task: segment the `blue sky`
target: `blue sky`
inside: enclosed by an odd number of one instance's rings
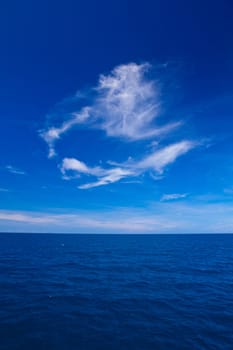
[[[13,0],[1,5],[0,18],[1,53],[0,110],[1,125],[0,132],[0,231],[41,232],[62,232],[147,233],[233,232],[233,98],[233,29],[232,16],[233,6],[231,1],[128,1],[43,1],[39,3]]]

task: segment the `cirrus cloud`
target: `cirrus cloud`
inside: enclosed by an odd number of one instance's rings
[[[161,201],[167,201],[181,199],[186,198],[188,194],[186,193],[174,193],[172,194],[165,194],[161,197]]]
[[[55,156],[55,144],[62,136],[75,126],[83,124],[88,128],[104,130],[108,136],[124,138],[129,141],[132,141],[154,137],[158,137],[171,131],[175,128],[181,125],[181,122],[168,123],[162,126],[155,126],[155,120],[160,116],[160,98],[159,85],[157,81],[149,79],[146,75],[151,67],[149,63],[140,64],[131,63],[118,66],[108,75],[101,75],[98,82],[97,86],[93,88],[94,94],[90,105],[81,108],[70,113],[70,118],[57,127],[53,126],[39,132],[41,136],[49,146],[49,157]],[[78,93],[77,99],[80,97]]]
[[[5,168],[7,171],[13,174],[20,175],[26,175],[26,172],[22,170],[11,165],[7,165]]]
[[[50,125],[47,129],[40,131],[40,134],[47,144],[49,149],[49,158],[56,156],[55,146],[58,141],[73,128],[95,129],[104,131],[107,137],[116,138],[121,142],[133,142],[141,140],[151,140],[148,142],[158,145],[160,138],[171,132],[183,123],[180,121],[162,123],[158,121],[161,117],[161,106],[160,85],[157,79],[153,79],[148,75],[152,67],[149,63],[138,64],[132,63],[116,66],[109,74],[104,74],[100,75],[97,86],[93,87],[90,92],[91,98],[86,97],[87,103],[78,109],[76,108],[58,125]],[[83,176],[93,177],[94,181],[81,184],[77,188],[85,189],[102,186],[116,182],[127,177],[136,177],[147,171],[151,170],[155,173],[151,176],[158,176],[162,174],[167,166],[171,164],[179,157],[197,146],[199,143],[189,140],[183,140],[159,147],[149,154],[139,154],[138,159],[131,159],[120,163],[108,162],[105,167],[95,166],[90,166],[85,162],[75,158],[65,157],[61,162],[60,169],[64,179],[79,178]],[[77,94],[72,100],[80,98],[80,94]]]
[[[186,141],[181,141],[181,142],[173,144],[156,151],[149,155],[138,161],[131,160],[127,162],[121,164],[117,164],[118,166],[111,168],[106,169],[101,167],[89,167],[84,163],[76,159],[72,158],[64,158],[61,167],[61,171],[63,175],[67,179],[74,177],[79,177],[81,174],[90,175],[95,177],[99,180],[94,182],[78,186],[81,189],[86,189],[100,186],[105,185],[116,182],[126,177],[134,177],[139,175],[149,170],[154,170],[157,174],[162,174],[167,166],[175,161],[179,157],[183,155],[196,146],[196,142]],[[69,175],[72,171],[72,175]]]

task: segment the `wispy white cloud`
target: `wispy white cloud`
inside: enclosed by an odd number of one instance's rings
[[[162,174],[166,166],[173,163],[180,156],[185,154],[192,149],[197,146],[197,142],[188,141],[184,140],[184,141],[179,142],[169,145],[158,150],[146,157],[137,164],[138,169],[154,169],[157,173]]]
[[[165,194],[161,197],[161,201],[167,201],[179,199],[185,198],[189,195],[186,193],[181,193],[183,194],[176,193],[172,193],[174,194]]]
[[[99,166],[97,167],[88,167],[85,163],[73,158],[64,158],[61,167],[61,172],[66,179],[78,177],[82,174],[89,175],[96,177],[98,181],[93,182],[78,186],[81,189],[87,189],[105,185],[116,182],[127,177],[134,177],[150,170],[152,170],[159,175],[163,173],[166,167],[174,162],[177,158],[186,153],[198,145],[194,142],[188,141],[181,141],[181,142],[173,144],[158,150],[138,161],[131,159],[124,163],[119,163],[110,162],[111,165],[115,165],[115,167],[105,169]]]
[[[158,137],[171,131],[181,125],[180,121],[166,124],[162,126],[155,125],[155,122],[160,115],[160,91],[158,81],[147,78],[147,74],[151,67],[148,63],[140,64],[130,63],[116,67],[109,75],[101,75],[97,86],[92,89],[93,99],[88,105],[70,113],[70,119],[66,120],[59,126],[50,126],[48,129],[40,131],[40,135],[47,142],[49,149],[49,157],[53,157],[56,154],[55,149],[55,142],[59,140],[63,134],[67,132],[75,126],[80,125],[84,125],[88,128],[92,128],[104,130],[108,136],[123,138],[129,141],[132,141],[154,137]]]
[[[152,123],[159,117],[161,104],[160,97],[160,91],[158,82],[148,79],[146,74],[151,67],[148,63],[137,65],[139,64],[131,63],[130,64],[118,66],[108,75],[101,75],[97,89],[98,93],[95,106],[95,111],[100,118],[99,127],[106,131],[107,135],[115,137],[122,137],[131,140],[135,140],[149,138],[166,133],[177,127],[180,123],[167,124],[161,127],[156,126]]]
[[[73,171],[73,173],[70,178],[81,175],[79,174],[91,175],[98,178],[98,181],[78,186],[81,189],[87,189],[101,186],[116,182],[126,177],[134,175],[134,173],[132,170],[124,169],[117,167],[109,169],[105,169],[101,167],[89,167],[84,163],[76,159],[72,158],[65,158],[62,163],[61,167],[61,171],[63,175],[67,179],[69,179],[69,174],[67,177],[67,172]]]
[[[79,186],[80,189],[87,189],[95,187],[97,187],[110,184],[111,183],[117,182],[126,177],[134,175],[132,171],[127,170],[119,168],[114,168],[112,169],[106,170],[106,174],[99,179],[99,180],[95,182],[89,183],[82,185]]]
[[[11,165],[7,165],[5,168],[7,171],[13,174],[22,175],[26,175],[26,172]]]
[[[72,113],[71,119],[67,120],[69,121],[64,121],[61,126],[57,127],[52,126],[46,130],[44,130],[40,131],[40,133],[41,137],[45,140],[48,145],[49,149],[49,152],[48,157],[51,158],[55,156],[56,155],[55,146],[55,142],[61,138],[61,136],[73,127],[78,124],[82,124],[85,123],[89,116],[90,111],[90,107],[86,107],[80,110],[80,112],[76,112]]]

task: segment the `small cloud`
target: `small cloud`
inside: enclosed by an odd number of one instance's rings
[[[17,168],[10,165],[7,165],[5,168],[7,171],[13,174],[22,175],[26,175],[26,172],[22,170]]]
[[[129,180],[127,181],[123,181],[124,184],[141,184],[142,182],[142,180]]]
[[[148,145],[147,147],[153,149],[153,150],[157,149],[159,145],[159,141],[155,140],[153,141],[149,144]]]
[[[9,190],[5,188],[0,188],[0,192],[9,192]]]
[[[149,173],[149,174],[152,179],[156,181],[162,180],[164,177],[165,176],[160,174],[158,175],[152,172]]]
[[[176,193],[174,194],[165,194],[161,197],[161,201],[169,201],[179,199],[185,198],[189,195],[186,193],[180,194]]]
[[[165,167],[174,162],[180,156],[185,154],[192,149],[197,146],[197,143],[191,141],[187,141],[185,140],[180,142],[169,145],[158,150],[152,153],[148,156],[141,160],[136,166],[140,169],[150,169],[155,170],[158,174],[162,174],[164,171]]]

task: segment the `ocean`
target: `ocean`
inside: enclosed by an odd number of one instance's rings
[[[199,350],[233,350],[233,235],[96,235],[44,234],[10,234],[0,234],[0,350],[7,350],[119,350]]]

